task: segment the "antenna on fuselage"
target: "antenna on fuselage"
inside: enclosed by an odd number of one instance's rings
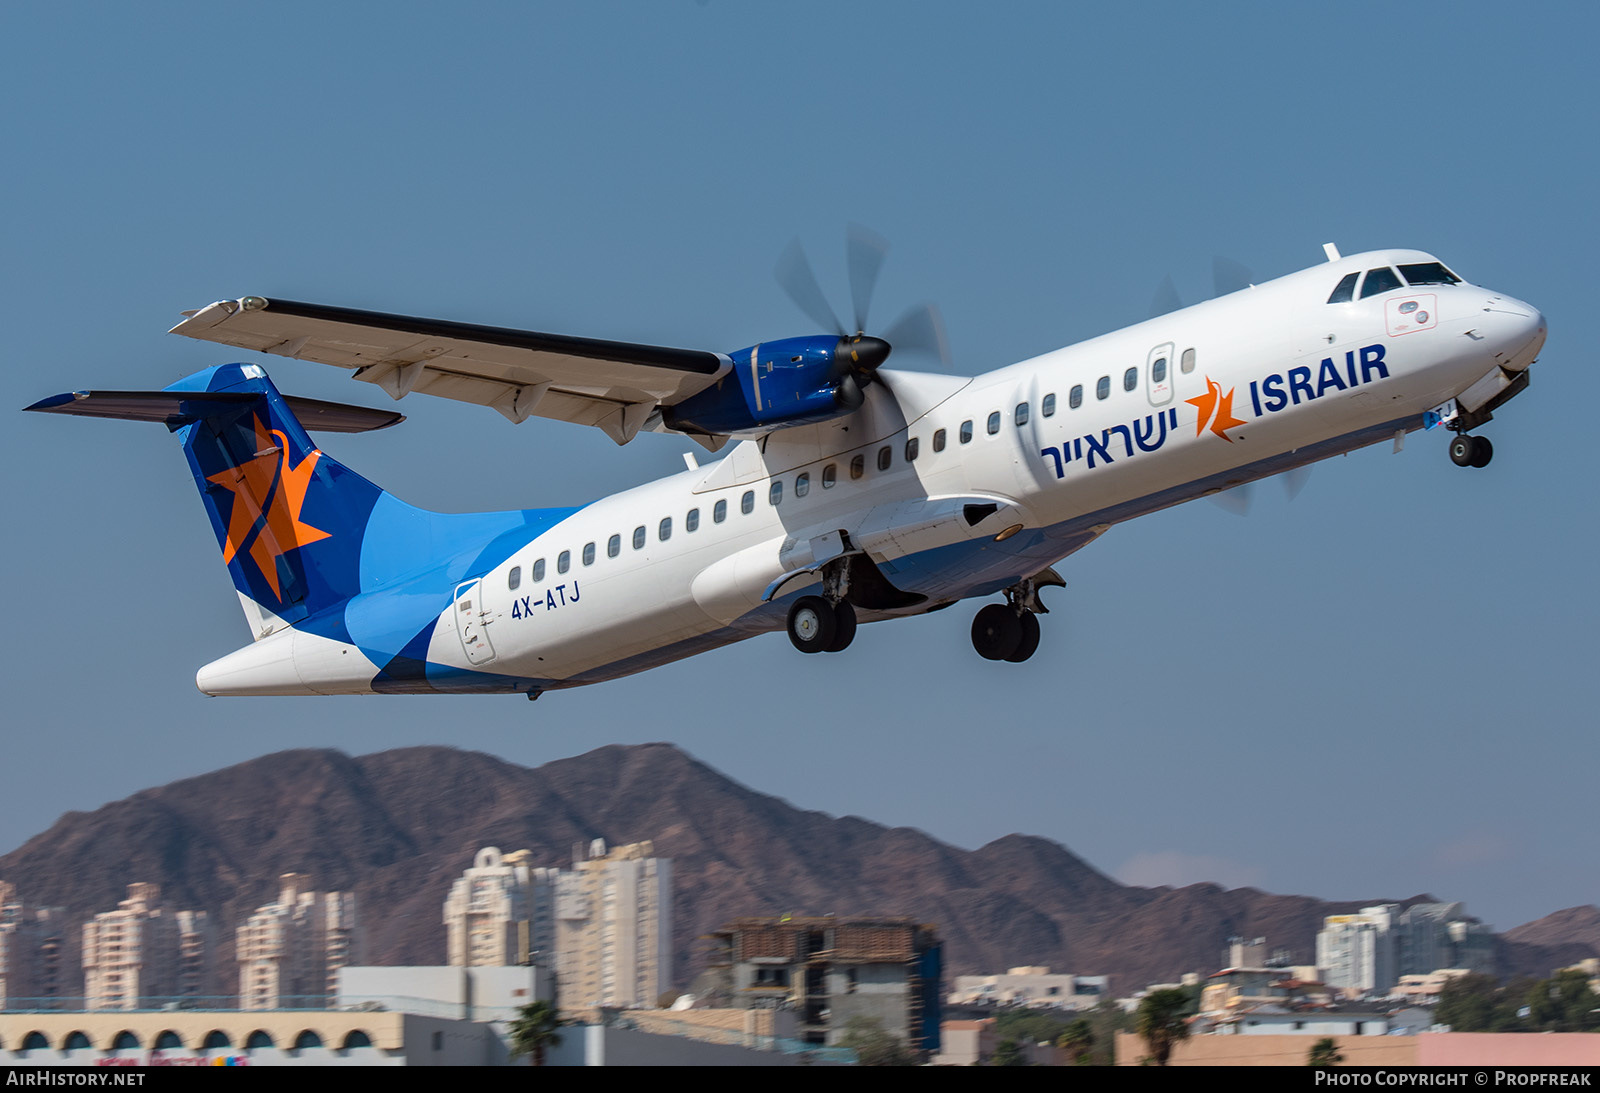
[[[1332,242],[1323,243],[1323,249],[1329,263],[1341,260],[1341,255],[1336,245]]]

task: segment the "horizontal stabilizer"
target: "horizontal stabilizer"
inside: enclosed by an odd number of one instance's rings
[[[235,391],[197,392],[159,391],[80,391],[48,397],[24,409],[31,411],[62,413],[82,416],[163,423],[175,428],[222,410],[258,399],[260,393]],[[283,396],[287,406],[307,430],[343,433],[363,432],[387,428],[404,420],[404,415],[396,412],[300,397]]]

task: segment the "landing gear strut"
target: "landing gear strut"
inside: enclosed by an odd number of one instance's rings
[[[857,627],[857,618],[854,608],[847,598],[850,581],[848,563],[840,559],[838,564],[830,563],[823,571],[823,596],[803,596],[793,604],[787,616],[787,631],[792,644],[802,653],[841,652],[852,643]]]
[[[1458,434],[1450,441],[1449,454],[1451,459],[1457,466],[1480,468],[1487,466],[1492,458],[1493,446],[1487,438],[1462,434]]]
[[[1064,586],[1064,582],[1053,570],[1047,569],[1033,577],[1025,579],[1006,589],[1007,604],[989,604],[979,610],[972,625],[971,638],[975,650],[985,659],[1018,663],[1028,660],[1037,650],[1042,635],[1037,615],[1048,612],[1037,595],[1041,587]]]

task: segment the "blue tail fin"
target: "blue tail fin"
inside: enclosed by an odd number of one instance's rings
[[[406,504],[317,449],[304,427],[345,432],[378,429],[402,420],[398,413],[282,396],[259,365],[229,364],[196,373],[161,391],[79,391],[42,400],[28,410],[164,423],[178,435],[255,639],[307,620],[302,629],[355,645],[392,678],[429,680],[426,658],[434,626],[461,581],[480,575],[576,510],[568,508],[456,514],[431,513]]]
[[[384,491],[320,451],[263,370],[256,366],[232,364],[201,371],[165,389],[172,393],[196,393],[182,402],[183,416],[169,421],[178,433],[234,583],[258,636],[335,606],[360,592],[360,548],[369,517]]]

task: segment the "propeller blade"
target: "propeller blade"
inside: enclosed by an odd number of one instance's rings
[[[1164,277],[1158,288],[1151,305],[1150,318],[1155,318],[1181,309],[1183,305],[1170,275],[1169,275]]]
[[[1311,475],[1312,468],[1310,464],[1290,469],[1281,476],[1288,500],[1293,501],[1303,489]]]
[[[1213,256],[1213,276],[1216,296],[1223,296],[1249,287],[1255,283],[1255,276],[1250,269],[1239,263],[1221,256]]]
[[[1248,515],[1253,499],[1252,483],[1244,483],[1238,486],[1213,494],[1208,495],[1208,499],[1224,510],[1241,517]]]
[[[948,369],[952,363],[942,315],[937,307],[931,304],[914,305],[901,315],[883,334],[884,340],[899,351],[930,354],[938,358],[942,367]]]
[[[791,299],[813,322],[842,336],[847,333],[826,299],[797,237],[783,252],[774,269],[775,278]]]
[[[859,408],[864,401],[864,394],[854,375],[847,372],[840,380],[837,389],[838,404],[842,407],[852,410]]]
[[[847,229],[846,250],[847,264],[854,311],[855,332],[864,332],[867,328],[867,317],[877,278],[890,247],[887,239],[858,224],[851,223]]]

